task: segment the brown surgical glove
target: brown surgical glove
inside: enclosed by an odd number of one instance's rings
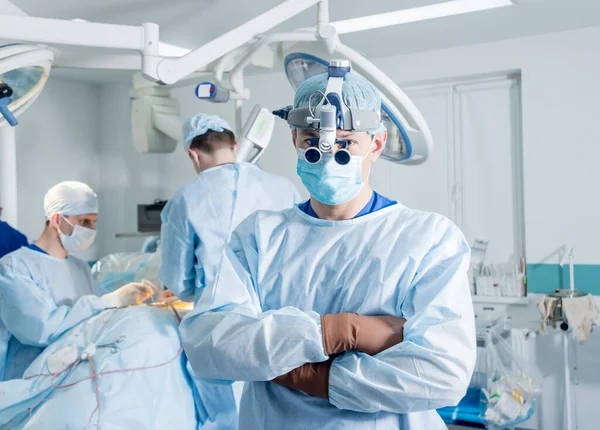
[[[403,341],[403,325],[407,321],[403,318],[391,316],[365,316],[354,313],[341,313],[339,314],[328,314],[321,317],[324,349],[326,354],[330,355],[352,350],[356,350],[371,355],[377,354]]]
[[[272,380],[273,382],[286,387],[296,389],[312,396],[328,399],[329,372],[332,364],[333,358],[331,358],[327,361],[318,363],[307,363],[291,371]]]

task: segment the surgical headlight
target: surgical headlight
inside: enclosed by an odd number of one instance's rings
[[[349,108],[343,101],[342,88],[345,76],[351,71],[350,61],[345,60],[331,60],[328,69],[328,81],[325,93],[318,91],[309,96],[309,107],[295,108],[289,106],[273,112],[273,114],[285,119],[290,126],[298,128],[319,130],[318,144],[308,149],[305,153],[306,161],[313,164],[321,161],[321,154],[331,152],[333,148],[339,141],[336,140],[336,130],[357,131],[367,131],[377,129],[381,123],[380,113],[367,110]],[[348,164],[350,160],[350,154],[345,147],[335,152],[335,161],[343,165]],[[320,100],[315,104],[311,103],[320,95]]]
[[[319,134],[319,149],[323,152],[331,152],[336,139],[336,108],[331,105],[324,105],[321,109],[319,121],[320,125]]]

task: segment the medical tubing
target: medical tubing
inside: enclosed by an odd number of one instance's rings
[[[132,368],[113,370],[97,373],[95,365],[92,357],[81,358],[67,366],[66,368],[53,374],[49,373],[43,373],[30,376],[23,379],[29,379],[40,376],[52,376],[50,384],[53,389],[64,389],[75,386],[80,383],[91,379],[93,381],[96,398],[96,407],[92,412],[88,424],[89,428],[94,415],[98,412],[98,417],[97,430],[100,430],[100,415],[101,401],[98,382],[98,378],[105,375],[121,373],[126,373],[153,369],[165,366],[180,358],[183,352],[182,344],[175,356],[165,362],[156,365]],[[74,368],[83,361],[89,361],[91,370],[91,375],[87,377],[71,383],[56,386],[55,381],[58,376],[69,370]],[[181,322],[181,317],[173,305],[168,303],[174,313],[179,323]],[[148,285],[160,292],[151,282],[147,281]]]

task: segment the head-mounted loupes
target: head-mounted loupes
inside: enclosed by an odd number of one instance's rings
[[[318,143],[307,150],[305,154],[306,161],[313,164],[321,161],[321,153],[332,151],[333,146],[340,143],[336,138],[336,130],[359,131],[370,131],[378,128],[381,121],[380,112],[350,108],[343,102],[342,89],[345,75],[351,71],[350,62],[346,60],[331,60],[328,70],[328,80],[326,92],[315,91],[309,98],[309,106],[298,108],[290,106],[274,111],[273,114],[285,119],[290,126],[300,128],[318,130],[319,134]],[[347,164],[350,160],[350,155],[345,146],[336,152],[334,159],[341,165]]]

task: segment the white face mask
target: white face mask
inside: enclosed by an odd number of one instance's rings
[[[74,229],[71,235],[66,235],[61,232],[59,227],[60,240],[65,250],[69,252],[76,252],[88,249],[94,242],[96,234],[96,230],[83,227],[78,225],[74,225],[61,215],[64,220],[74,228]]]

